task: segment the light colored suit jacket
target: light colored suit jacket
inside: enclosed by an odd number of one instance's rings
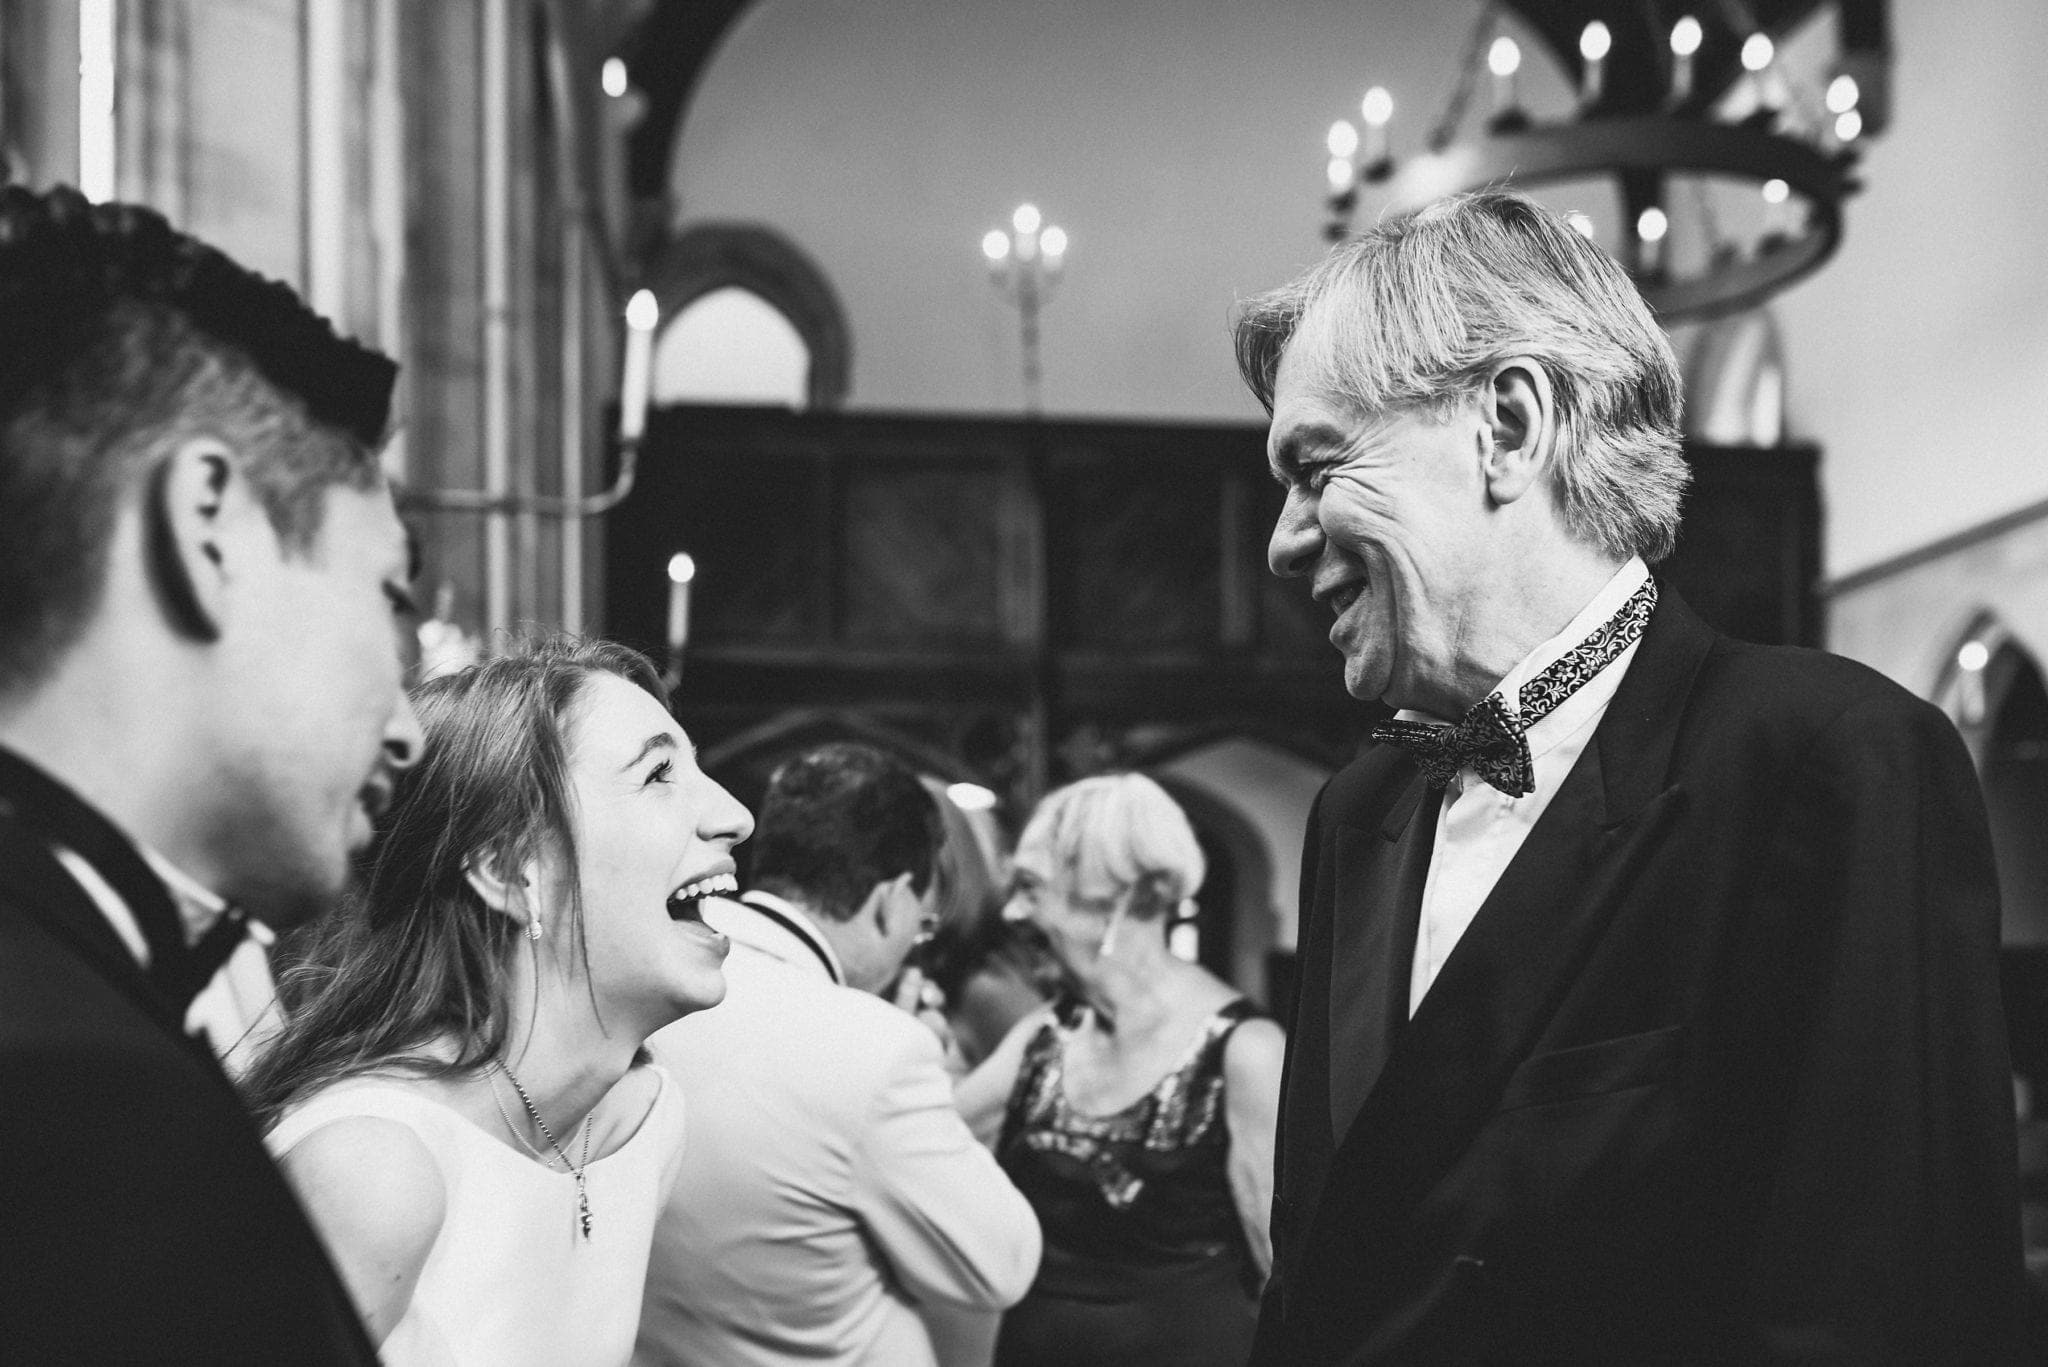
[[[930,1367],[939,1361],[924,1315],[955,1323],[963,1312],[991,1315],[1022,1297],[1035,1275],[1041,1249],[1040,1231],[1030,1207],[956,1114],[937,1039],[929,1029],[880,997],[843,985],[836,956],[802,913],[787,903],[750,894],[765,910],[734,902],[706,901],[705,919],[733,939],[725,1002],[658,1032],[648,1047],[680,1082],[692,1115],[681,1175],[656,1230],[635,1363],[646,1367],[818,1363],[858,1367]]]

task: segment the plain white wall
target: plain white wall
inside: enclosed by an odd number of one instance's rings
[[[1840,575],[2048,495],[2048,150],[2048,5],[2039,0],[1893,0],[1894,118],[1890,131],[1868,150],[1861,170],[1867,190],[1849,203],[1843,249],[1819,274],[1784,294],[1776,307],[1786,329],[1792,430],[1822,443],[1828,573]]]

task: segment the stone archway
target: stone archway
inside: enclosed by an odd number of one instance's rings
[[[756,296],[786,317],[809,350],[810,366],[806,387],[808,408],[831,410],[843,406],[851,384],[852,341],[845,313],[835,290],[814,260],[796,244],[773,229],[760,224],[709,222],[692,226],[658,246],[648,260],[644,276],[646,286],[654,292],[662,318],[673,319],[694,301],[720,289],[735,288]]]

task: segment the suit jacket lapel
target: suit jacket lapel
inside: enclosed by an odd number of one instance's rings
[[[1335,907],[1329,997],[1331,1142],[1340,1142],[1378,1080],[1395,1041],[1407,1021],[1409,966],[1413,957],[1421,899],[1431,858],[1436,824],[1433,797],[1418,773],[1395,799],[1384,820],[1368,828],[1345,825],[1336,828]]]
[[[1355,1182],[1354,1198],[1405,1205],[1419,1196],[1458,1158],[1520,1062],[1528,1056],[1593,944],[1627,891],[1627,874],[1683,805],[1683,791],[1666,786],[1673,745],[1693,678],[1712,644],[1714,635],[1667,586],[1630,668],[1587,748],[1458,943],[1412,1020],[1398,1030],[1333,1165],[1332,1182]],[[1345,1203],[1334,1189],[1322,1204],[1325,1216],[1336,1216]],[[1338,923],[1367,909],[1345,901]],[[1377,862],[1392,870],[1400,863],[1389,849]],[[1408,952],[1399,958],[1404,986],[1413,933]],[[1368,870],[1366,877],[1392,883],[1393,876]]]
[[[182,1036],[182,1023],[173,1020],[166,1005],[144,970],[90,897],[50,851],[44,839],[17,820],[0,813],[0,870],[5,870],[13,900],[23,912],[72,949],[151,1018]]]

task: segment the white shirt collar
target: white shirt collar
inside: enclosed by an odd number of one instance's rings
[[[180,915],[185,943],[196,944],[229,909],[231,904],[155,850],[136,841],[136,848],[150,869],[165,884]],[[58,862],[72,875],[142,965],[149,966],[150,953],[131,908],[90,862],[62,844],[52,847]],[[247,922],[249,936],[267,949],[274,942],[274,934],[258,921]]]
[[[719,916],[713,925],[736,940],[786,962],[822,966],[834,982],[843,985],[847,982],[843,965],[831,942],[807,911],[785,898],[757,890],[748,890],[733,900],[758,914],[748,917]],[[707,908],[715,907],[715,902],[707,902]]]
[[[149,846],[139,846],[142,856],[153,872],[166,884],[179,910],[187,944],[197,943],[230,907],[228,901]],[[251,922],[252,930],[266,947],[271,940],[266,930],[257,930],[258,923]]]
[[[1641,557],[1632,556],[1562,630],[1535,648],[1505,675],[1495,689],[1501,694],[1510,713],[1518,712],[1521,687],[1581,644],[1621,609],[1651,576]],[[1531,725],[1527,732],[1533,749],[1556,714],[1555,710]],[[1603,673],[1614,666],[1612,661],[1599,672]]]
[[[1499,680],[1492,691],[1500,693],[1511,715],[1519,710],[1519,690],[1527,682],[1587,639],[1596,629],[1615,614],[1651,575],[1643,559],[1633,555],[1561,630],[1529,652]],[[1412,709],[1401,709],[1396,719],[1436,723],[1455,722],[1457,718],[1440,718]],[[1533,738],[1541,735],[1554,713],[1532,725],[1527,733]]]

